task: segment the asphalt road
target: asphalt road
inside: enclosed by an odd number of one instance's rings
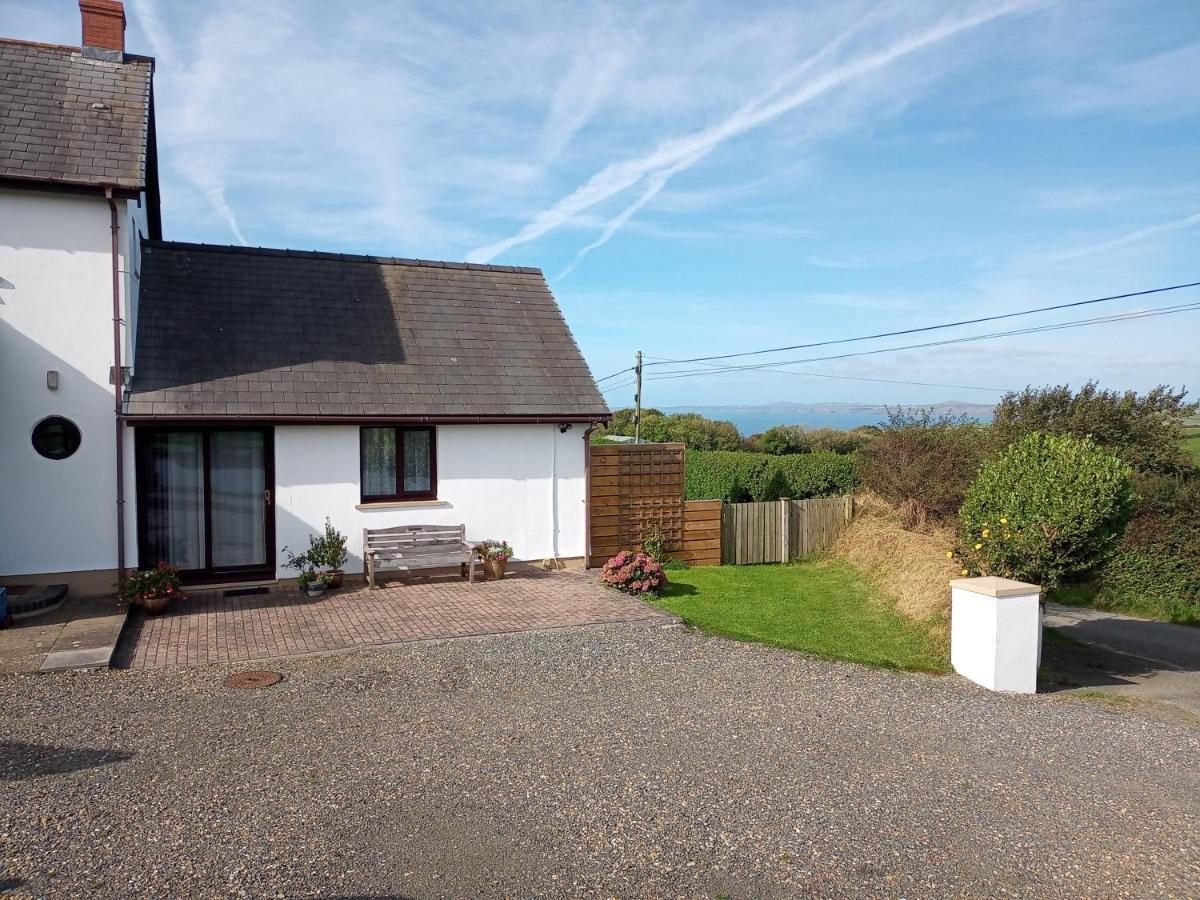
[[[958,678],[895,674],[672,629],[608,627],[525,634],[277,663],[287,678],[276,687],[240,692],[223,686],[226,667],[0,678],[0,883],[11,893],[41,896],[708,896],[1195,896],[1200,893],[1200,729],[1065,694],[1017,697],[991,694]]]
[[[1165,667],[1188,671],[1200,671],[1200,628],[1141,619],[1093,609],[1048,603],[1046,607],[1045,624],[1076,640],[1094,644],[1110,650],[1160,663]]]

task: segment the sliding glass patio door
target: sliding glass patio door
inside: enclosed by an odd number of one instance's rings
[[[143,568],[164,560],[178,567],[190,582],[270,577],[274,574],[272,434],[268,428],[207,429],[139,429],[137,436],[138,478],[139,561]]]

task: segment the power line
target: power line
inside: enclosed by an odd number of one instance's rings
[[[818,378],[921,386],[1003,393],[1012,389],[926,382],[859,376],[837,375],[826,373],[818,373],[805,370],[791,370],[764,366],[761,370],[778,374],[794,375]],[[714,363],[701,363],[709,368],[730,371],[740,371],[742,367],[722,365]],[[700,374],[719,374],[698,369],[686,370]],[[667,358],[653,357],[664,362],[678,362]]]
[[[634,386],[636,382],[636,379],[631,379],[617,385],[606,388],[601,391],[602,394],[607,394],[619,390]]]
[[[1173,291],[1200,286],[1199,282],[1193,282],[1047,306],[1014,312],[959,321],[861,336],[750,351],[704,356],[674,361],[680,363],[702,362],[760,355],[799,349],[805,349],[919,333],[1012,318],[1039,313]],[[659,365],[665,363],[655,362],[646,365]]]
[[[1200,302],[1168,307],[1025,328],[894,347],[832,355],[766,363],[731,366],[721,370],[710,371],[688,370],[666,373],[648,378],[652,381],[717,374],[725,372],[775,369],[780,366],[826,361],[894,352],[978,341],[1010,336],[1039,333],[1113,322],[1126,321],[1200,309]],[[680,363],[694,362],[700,360],[681,360]]]
[[[625,373],[634,371],[634,367],[626,367],[612,374],[596,380],[596,384],[609,380]]]

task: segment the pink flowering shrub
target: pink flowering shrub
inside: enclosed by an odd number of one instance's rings
[[[627,593],[636,594],[656,594],[667,584],[667,578],[662,566],[646,553],[640,552],[622,551],[607,562],[601,570],[601,579],[604,583]]]

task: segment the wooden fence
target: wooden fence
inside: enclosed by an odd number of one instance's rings
[[[591,447],[588,502],[591,539],[589,565],[598,567],[620,551],[639,549],[643,541],[655,531],[664,537],[668,555],[695,565],[744,564],[787,561],[830,547],[838,529],[853,516],[853,501],[851,497],[730,504],[718,500],[684,501],[684,444],[606,444]]]
[[[838,497],[779,501],[724,504],[722,514],[721,563],[738,565],[790,561],[830,547],[838,532],[853,517],[853,497]]]

